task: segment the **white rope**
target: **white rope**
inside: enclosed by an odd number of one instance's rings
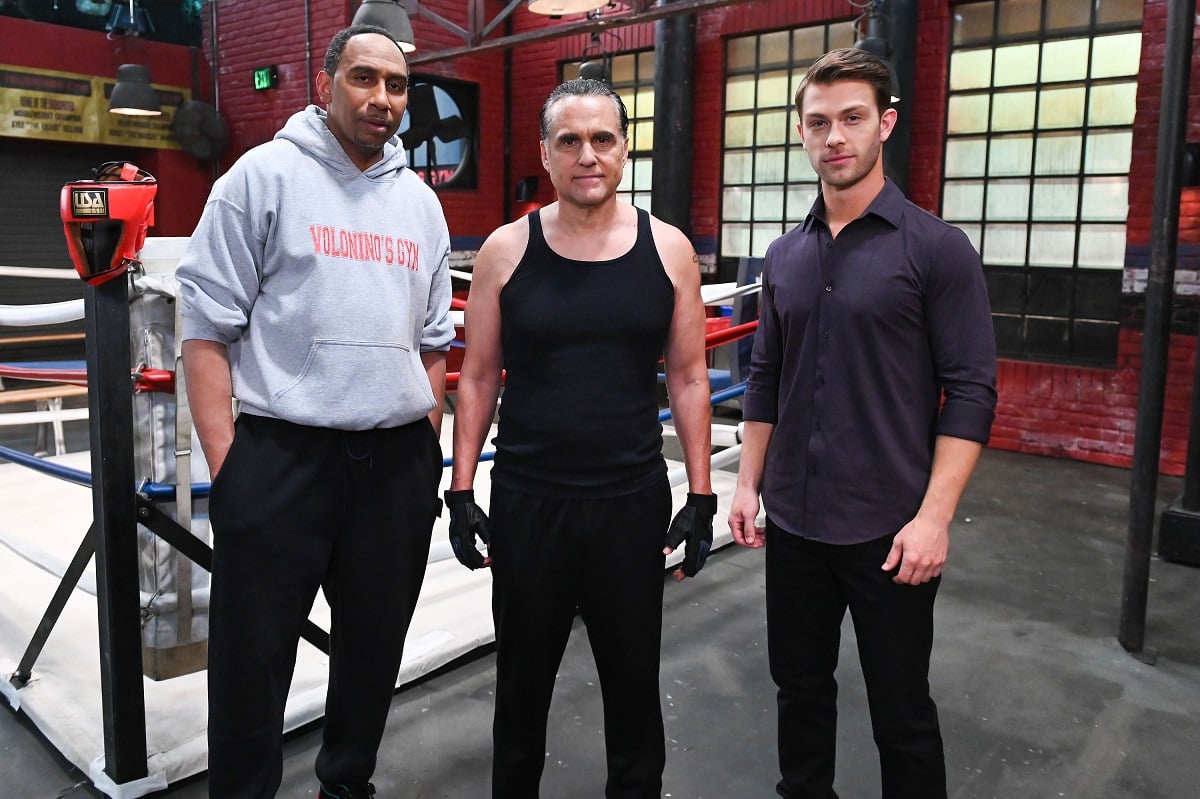
[[[0,427],[23,425],[52,423],[56,421],[68,421],[87,420],[89,408],[74,408],[53,411],[9,412],[0,413]]]
[[[0,305],[0,326],[24,327],[51,324],[58,324],[83,319],[85,315],[83,299],[55,303],[35,305]]]
[[[710,306],[726,304],[727,301],[743,295],[760,292],[761,288],[760,281],[739,286],[735,283],[730,283],[709,284],[701,286],[701,294],[703,303]]]
[[[474,278],[471,272],[466,272],[459,270],[451,269],[448,270],[451,277],[463,280],[469,282]]]
[[[710,440],[713,447],[731,447],[741,443],[741,437],[740,423],[737,427],[726,423],[713,422],[711,426]],[[663,424],[663,437],[677,437],[678,433],[673,425]]]
[[[0,276],[34,278],[78,280],[80,276],[72,269],[20,267],[0,265]]]

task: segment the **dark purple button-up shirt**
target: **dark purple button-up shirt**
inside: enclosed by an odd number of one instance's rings
[[[761,489],[767,513],[786,532],[834,544],[859,543],[895,533],[916,515],[928,484],[936,436],[943,435],[987,443],[996,405],[994,336],[981,260],[964,233],[909,202],[890,180],[862,215],[844,227],[835,240],[826,224],[823,198],[818,197],[805,221],[769,246],[764,267],[760,321],[754,344],[743,411],[744,420],[774,424]]]

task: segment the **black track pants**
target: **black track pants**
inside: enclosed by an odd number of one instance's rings
[[[441,467],[440,445],[426,418],[402,427],[353,432],[307,427],[267,418],[242,415],[228,456],[214,484],[209,509],[214,535],[214,564],[211,588],[209,659],[209,792],[214,799],[274,797],[281,781],[284,709],[296,659],[300,629],[321,587],[332,610],[330,672],[322,747],[316,762],[317,777],[328,785],[362,786],[372,774],[399,667],[404,640],[425,572]]]
[[[496,799],[536,799],[545,759],[548,714],[555,678],[578,609],[586,627],[601,684],[608,775],[605,796],[609,799],[658,799],[666,753],[659,690],[659,668],[664,570],[663,544],[671,510],[671,492],[665,479],[651,489],[627,496],[602,499],[563,499],[524,495],[493,485],[491,493],[493,605],[497,642],[497,683],[492,796]]]

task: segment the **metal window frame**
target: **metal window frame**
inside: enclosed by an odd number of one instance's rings
[[[722,107],[726,118],[733,113],[728,108],[728,91],[730,78],[751,75],[755,77],[755,101],[751,108],[736,110],[737,115],[747,114],[753,118],[754,142],[748,146],[728,145],[724,123],[721,130],[721,177],[719,187],[718,224],[718,252],[720,258],[750,257],[754,252],[724,253],[725,229],[727,224],[745,224],[750,226],[750,243],[753,248],[754,227],[759,224],[779,224],[779,236],[806,217],[809,208],[799,210],[790,208],[789,190],[801,186],[819,186],[819,178],[796,178],[792,175],[791,160],[795,152],[804,148],[788,132],[782,145],[784,161],[783,178],[779,181],[760,182],[755,179],[760,152],[764,149],[778,150],[774,144],[768,148],[758,144],[759,120],[763,114],[783,111],[790,114],[794,108],[793,104],[764,106],[758,104],[759,76],[766,72],[786,71],[793,82],[797,72],[807,69],[817,58],[798,59],[795,49],[795,30],[822,28],[824,51],[830,50],[831,32],[837,26],[854,23],[852,18],[825,20],[809,25],[761,31],[725,37],[722,91]],[[783,210],[781,220],[758,220],[757,215],[758,187],[776,187],[783,189]],[[749,220],[726,221],[724,211],[724,197],[726,188],[747,188],[751,190]],[[788,37],[788,62],[764,66],[761,61],[762,38],[783,31],[793,33]],[[733,153],[745,153],[751,157],[750,179],[746,182],[728,180],[725,165],[726,156]],[[754,65],[746,67],[729,68],[729,49],[733,41],[743,42],[748,39],[754,39]]]
[[[990,49],[993,54],[989,87],[955,91],[950,86],[950,70],[946,74],[946,128],[943,132],[942,176],[938,204],[944,209],[946,186],[969,181],[982,183],[981,205],[978,220],[954,219],[951,224],[978,225],[981,256],[986,250],[989,221],[987,213],[988,195],[997,180],[1024,180],[1029,189],[1025,220],[1004,220],[1010,224],[1024,226],[1027,242],[1021,265],[984,263],[985,272],[995,273],[1019,271],[1024,275],[1026,290],[1020,313],[993,313],[993,319],[1020,319],[1019,347],[1002,349],[1001,356],[1015,359],[1092,366],[1111,367],[1116,365],[1118,318],[1100,319],[1079,314],[1078,302],[1080,281],[1102,274],[1120,273],[1121,269],[1080,267],[1080,241],[1084,229],[1098,223],[1083,220],[1084,187],[1088,179],[1102,177],[1129,177],[1129,170],[1093,172],[1086,170],[1087,144],[1090,135],[1107,131],[1132,133],[1133,125],[1091,125],[1087,113],[1095,87],[1136,82],[1138,75],[1092,78],[1095,40],[1103,36],[1122,33],[1141,33],[1140,22],[1097,23],[1097,6],[1091,5],[1088,26],[1047,30],[1047,0],[1041,0],[1038,32],[1018,35],[998,35],[1000,9],[1005,0],[982,0],[978,3],[962,2],[955,6],[992,4],[992,36],[956,44],[952,27],[949,32],[948,59],[957,52]],[[1077,133],[1082,139],[1081,159],[1074,172],[1057,173],[1052,177],[1072,179],[1076,185],[1075,212],[1071,220],[1045,220],[1034,218],[1034,190],[1037,179],[1048,177],[1035,172],[1041,130],[1037,126],[1046,90],[1062,87],[1083,87],[1084,117],[1080,126],[1051,129],[1055,132]],[[999,48],[1015,44],[1035,44],[1042,48],[1048,42],[1088,39],[1088,59],[1082,80],[1042,82],[1040,72],[1034,83],[995,86],[996,61],[994,55]],[[1069,225],[1075,234],[1071,266],[1031,266],[1029,240],[1034,225],[1042,223]],[[1066,270],[1070,276],[1069,310],[1066,316],[1030,312],[1029,286],[1034,277],[1047,270]],[[1027,133],[1032,137],[1031,169],[1024,176],[991,176],[992,141],[1009,135]],[[994,131],[995,96],[1012,90],[1031,90],[1035,92],[1033,127],[1028,131]],[[986,131],[958,134],[949,133],[949,104],[954,97],[989,96],[988,123]],[[946,178],[949,143],[957,139],[981,139],[987,143],[984,164],[981,176]],[[1064,321],[1067,338],[1064,355],[1030,352],[1029,320]],[[1079,322],[1114,327],[1110,351],[1102,353],[1082,347],[1075,333]],[[1128,214],[1119,222],[1112,220],[1108,224],[1127,224]],[[1115,280],[1115,290],[1120,294],[1120,280]]]

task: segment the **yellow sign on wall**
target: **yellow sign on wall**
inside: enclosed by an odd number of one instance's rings
[[[106,106],[116,80],[72,73],[4,65],[0,63],[0,136],[43,139],[84,143],[98,143],[160,149],[180,149],[170,130],[175,111],[190,98],[190,91],[181,87],[153,84],[162,101],[162,115],[157,117],[132,117],[109,113]]]

